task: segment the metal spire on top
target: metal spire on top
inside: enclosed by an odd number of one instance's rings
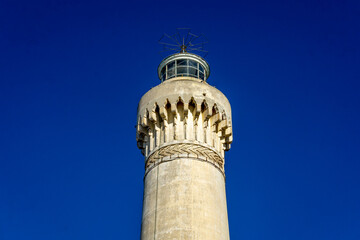
[[[160,52],[168,52],[170,51],[183,53],[192,52],[198,55],[203,55],[205,58],[208,53],[208,51],[204,50],[204,45],[209,42],[205,41],[207,40],[201,40],[205,38],[204,37],[203,35],[196,35],[192,33],[190,28],[177,28],[175,34],[171,35],[164,33],[162,37],[160,38],[159,43],[163,46],[163,50]]]

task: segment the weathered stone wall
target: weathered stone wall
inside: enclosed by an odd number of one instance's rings
[[[166,81],[147,92],[142,98],[138,107],[137,142],[145,157],[145,186],[141,240],[148,240],[183,239],[216,240],[229,239],[225,189],[224,160],[224,151],[229,150],[232,142],[231,111],[229,102],[220,91],[204,82],[182,77]]]
[[[150,171],[147,175],[145,179],[143,214],[141,240],[167,240],[171,239],[198,240],[229,240],[225,187],[225,183],[223,175],[218,169],[205,162],[190,158],[178,158],[159,165]]]

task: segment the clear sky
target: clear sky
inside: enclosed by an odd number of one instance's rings
[[[195,33],[204,33],[209,40],[207,60],[212,68],[208,82],[224,92],[232,104],[234,140],[232,148],[226,155],[227,196],[231,239],[258,240],[320,240],[360,240],[360,234],[360,16],[360,1],[354,1],[202,1],[48,1],[20,1],[0,0],[0,239],[8,240],[139,239],[142,207],[144,160],[136,146],[135,131],[137,103],[145,92],[159,83],[156,72],[158,65],[162,59],[157,41],[164,32],[173,33],[177,27],[191,27]]]

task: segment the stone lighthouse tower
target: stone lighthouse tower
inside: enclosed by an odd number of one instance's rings
[[[182,45],[180,53],[173,54],[162,61],[158,68],[158,73],[161,83],[147,92],[141,99],[138,106],[137,119],[137,144],[145,158],[144,195],[141,234],[141,240],[229,240],[229,233],[225,187],[224,152],[230,149],[232,138],[231,108],[229,102],[223,93],[207,83],[210,71],[208,63],[200,56],[186,52],[186,46]]]

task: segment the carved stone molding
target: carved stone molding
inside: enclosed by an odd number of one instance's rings
[[[145,168],[147,172],[154,166],[160,163],[183,157],[186,158],[195,158],[200,160],[209,162],[219,169],[224,173],[224,161],[222,157],[214,150],[208,147],[202,145],[191,143],[179,143],[175,144],[172,144],[161,147],[149,155],[150,156],[146,159]]]
[[[179,96],[176,102],[170,102],[167,100],[162,104],[155,103],[151,108],[145,108],[145,113],[138,112],[137,133],[137,138],[138,146],[146,157],[157,147],[165,143],[170,143],[179,140],[193,140],[201,142],[211,146],[223,155],[224,151],[230,150],[232,139],[232,130],[230,117],[223,111],[222,113],[215,102],[211,107],[206,100],[198,103],[192,98],[188,103]]]

